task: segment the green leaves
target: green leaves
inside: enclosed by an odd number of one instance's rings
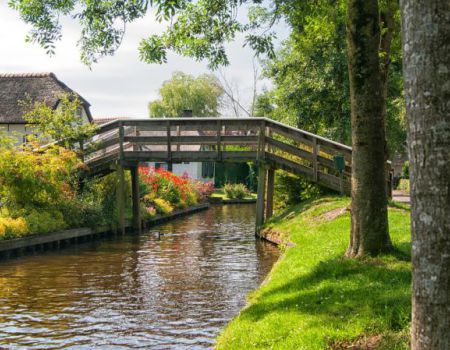
[[[44,101],[32,103],[30,100],[20,102],[25,110],[24,119],[31,124],[33,129],[38,133],[40,138],[43,138],[43,142],[47,142],[50,140],[61,141],[64,146],[72,149],[80,142],[94,135],[96,126],[88,122],[86,117],[83,113],[83,106],[77,95],[73,94],[57,94],[57,105],[56,109],[49,101]]]
[[[175,72],[170,80],[165,82],[160,89],[161,99],[153,101],[149,103],[149,111],[151,117],[181,117],[184,109],[189,109],[193,111],[193,117],[215,117],[219,116],[220,97],[222,96],[223,90],[215,77],[211,75],[201,75],[196,78],[191,75],[180,72]]]
[[[141,41],[139,47],[139,56],[141,60],[147,63],[157,63],[161,64],[167,62],[167,55],[166,48],[161,38],[157,35],[153,35],[148,38]]]
[[[162,23],[167,23],[167,29],[161,34],[149,33],[148,37],[141,42],[139,48],[139,56],[145,63],[167,63],[167,50],[198,60],[207,60],[211,68],[229,64],[224,44],[233,41],[238,33],[247,33],[246,44],[253,48],[258,55],[267,53],[271,58],[274,54],[272,43],[274,33],[256,33],[263,24],[271,26],[274,12],[266,11],[260,6],[251,11],[248,24],[238,18],[238,10],[248,2],[241,0],[201,0],[194,2],[187,0],[54,0],[10,0],[9,6],[20,13],[22,20],[33,26],[27,38],[30,42],[36,42],[50,54],[55,54],[55,43],[61,39],[61,26],[59,20],[61,16],[69,16],[78,21],[81,27],[81,34],[78,44],[80,48],[82,62],[89,66],[103,56],[113,55],[121,44],[127,24],[145,16],[150,10],[149,6],[153,7],[155,20]],[[261,4],[260,0],[253,0],[248,3]]]

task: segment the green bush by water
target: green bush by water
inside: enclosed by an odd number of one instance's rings
[[[227,183],[223,188],[226,197],[230,199],[242,199],[249,195],[249,191],[245,185],[243,184],[237,183],[239,184],[233,184]]]

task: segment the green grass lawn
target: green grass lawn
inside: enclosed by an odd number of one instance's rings
[[[410,227],[409,212],[398,208],[391,208],[389,212],[390,234],[396,249],[392,254],[360,260],[342,258],[349,240],[350,218],[348,211],[331,219],[324,214],[334,209],[348,206],[349,198],[327,197],[292,208],[282,217],[276,218],[267,224],[275,229],[287,233],[295,246],[288,249],[275,266],[263,285],[249,296],[247,307],[226,328],[218,338],[217,349],[294,349],[408,349],[410,318],[410,292],[411,274],[410,253]],[[370,344],[374,347],[362,347]]]
[[[212,193],[211,197],[216,198],[229,199],[225,194],[223,190],[224,189],[217,189]],[[255,199],[257,198],[257,194],[255,193],[251,193],[247,196],[243,198],[246,199]]]

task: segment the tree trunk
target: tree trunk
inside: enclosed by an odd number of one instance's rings
[[[347,38],[351,105],[352,141],[352,205],[351,214],[352,222],[350,242],[346,255],[351,256],[375,255],[391,249],[388,232],[386,183],[385,166],[385,135],[383,115],[383,106],[384,100],[379,57],[380,34],[378,0],[348,0],[348,9]]]
[[[405,89],[408,123],[408,145],[410,162],[412,235],[413,289],[412,302],[412,350],[450,350],[450,0],[401,0]]]

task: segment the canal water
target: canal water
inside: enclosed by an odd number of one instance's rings
[[[229,205],[213,207],[208,210],[153,227],[142,235],[133,234],[99,240],[33,256],[26,256],[0,262],[0,349],[11,349],[207,349],[213,347],[215,337],[226,324],[245,304],[245,296],[262,282],[279,255],[278,248],[254,238],[254,205]]]

